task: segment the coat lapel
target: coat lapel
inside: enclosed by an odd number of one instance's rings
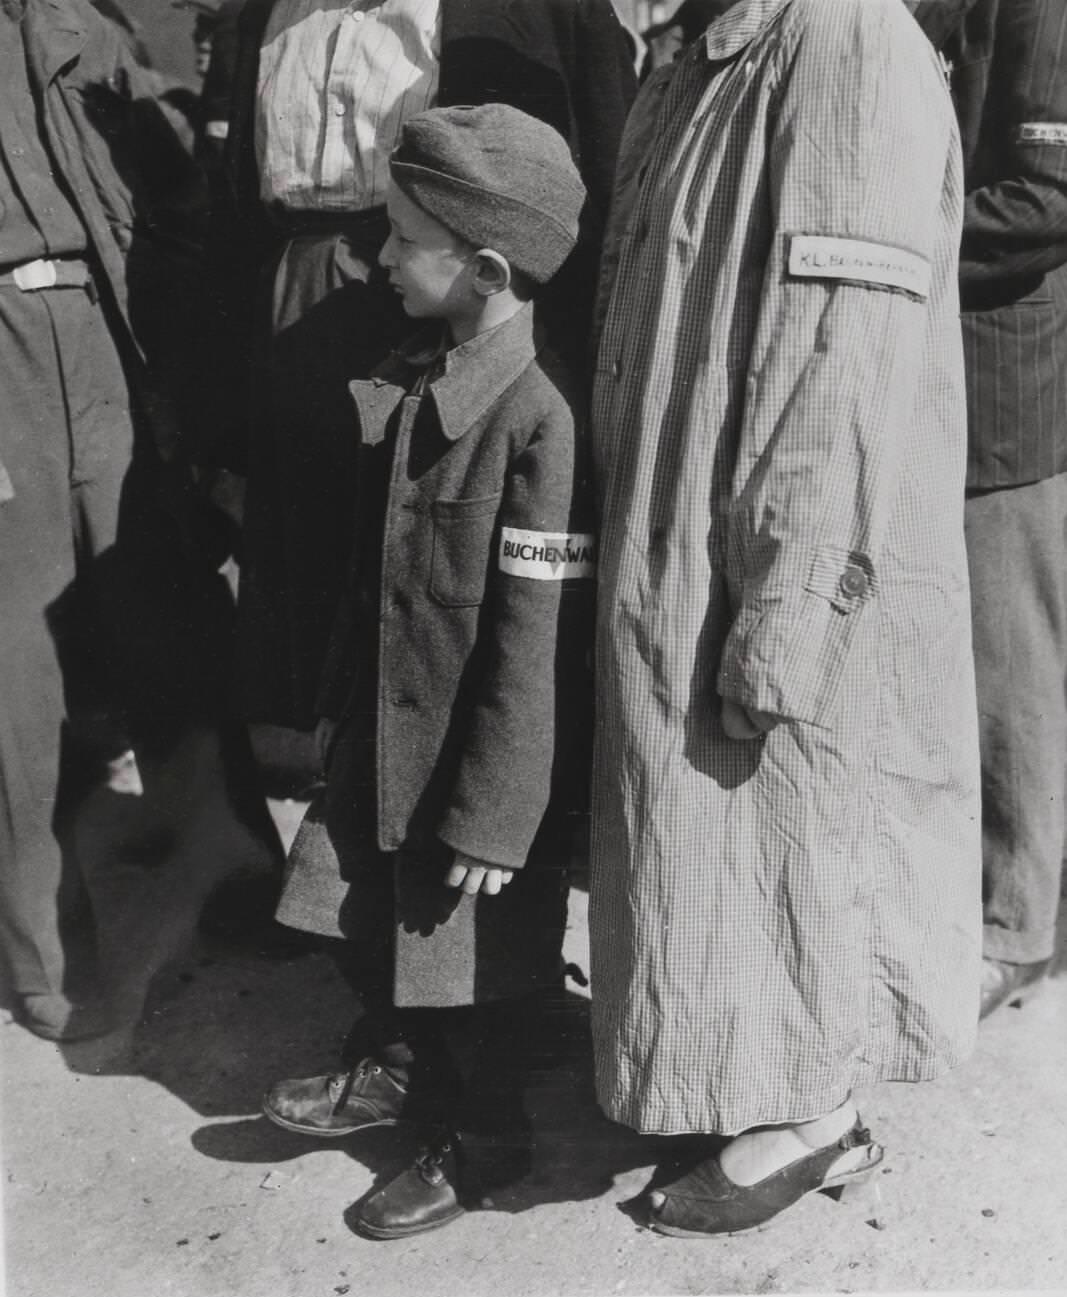
[[[26,49],[31,72],[39,88],[45,89],[59,72],[79,58],[88,38],[88,30],[74,11],[61,0],[30,0],[25,15]]]

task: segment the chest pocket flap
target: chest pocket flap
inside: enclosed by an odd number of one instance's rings
[[[430,578],[430,593],[435,600],[444,606],[455,607],[478,606],[484,598],[487,576],[492,554],[492,540],[502,496],[497,495],[478,499],[447,501],[438,500],[433,503],[433,545]]]

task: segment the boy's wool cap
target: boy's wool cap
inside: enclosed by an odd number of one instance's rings
[[[546,124],[506,104],[488,104],[483,106],[439,108],[419,113],[403,126],[398,145],[389,159],[392,177],[409,199],[469,243],[495,251],[507,259],[513,268],[538,283],[548,282],[563,263],[577,241],[579,216],[586,194],[564,138]]]

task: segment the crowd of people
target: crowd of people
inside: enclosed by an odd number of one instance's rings
[[[421,1133],[416,1161],[360,1205],[358,1228],[372,1239],[403,1238],[455,1220],[490,1182],[527,1172],[532,1150],[513,1051],[561,973],[569,864],[588,839],[593,1054],[605,1114],[644,1133],[722,1137],[718,1150],[646,1196],[647,1222],[662,1233],[706,1238],[761,1226],[809,1192],[861,1184],[885,1157],[855,1106],[861,1086],[936,1078],[968,1057],[981,1017],[1037,988],[1054,957],[1067,778],[1067,7],[1056,0],[686,0],[639,56],[608,0],[228,0],[217,15],[204,93],[184,137],[123,24],[83,0],[0,0],[0,940],[10,1005],[25,1028],[59,1042],[106,1033],[122,1009],[115,966],[154,957],[123,906],[124,879],[164,854],[181,859],[210,802],[217,848],[236,867],[256,857],[277,881],[277,919],[334,952],[354,993],[353,1028],[335,1073],[264,1081],[267,1118],[313,1137],[411,1121]],[[248,744],[249,721],[315,735],[318,785],[285,862]],[[219,569],[237,559],[237,600]]]

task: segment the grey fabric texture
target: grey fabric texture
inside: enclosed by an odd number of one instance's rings
[[[480,106],[433,109],[417,115],[402,129],[400,142],[391,159],[392,178],[413,202],[474,246],[490,248],[505,257],[512,266],[538,283],[547,282],[559,269],[577,242],[579,217],[585,200],[585,189],[562,136],[557,131],[507,104],[489,104]]]

